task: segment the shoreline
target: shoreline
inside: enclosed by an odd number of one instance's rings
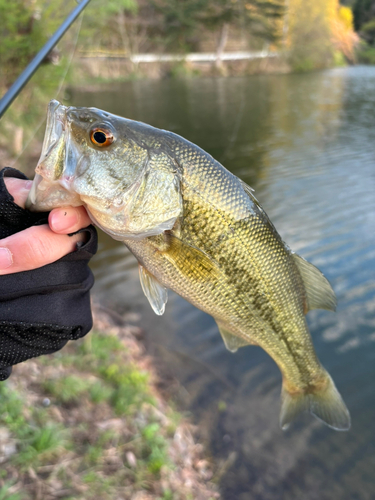
[[[94,329],[81,340],[72,342],[56,354],[34,359],[16,366],[8,382],[0,385],[0,460],[2,472],[0,476],[0,493],[20,495],[16,498],[41,498],[48,500],[55,498],[100,499],[165,500],[212,500],[221,498],[213,481],[213,466],[203,445],[198,442],[198,430],[187,418],[176,411],[158,388],[160,380],[152,359],[139,339],[141,332],[136,314],[129,314],[124,318],[95,304],[93,308]]]
[[[115,82],[122,79],[126,80],[142,78],[151,79],[157,79],[187,77],[214,77],[265,74],[289,73],[293,70],[282,55],[271,53],[264,57],[260,51],[256,57],[244,57],[240,52],[238,57],[228,58],[225,52],[220,60],[215,59],[213,54],[188,54],[184,56],[160,55],[159,60],[156,55],[152,58],[138,58],[133,61],[129,58],[122,57],[94,56],[80,56],[75,61],[75,72],[78,76],[77,80],[84,86],[86,82]]]

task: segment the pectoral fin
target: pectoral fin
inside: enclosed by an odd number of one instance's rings
[[[201,250],[183,241],[177,237],[171,234],[166,234],[168,244],[168,248],[164,253],[165,257],[182,273],[191,280],[195,280],[202,284],[209,282],[215,283],[223,279],[222,272],[216,263],[206,254]]]
[[[253,342],[243,338],[235,335],[230,332],[218,323],[217,323],[219,330],[224,342],[225,346],[230,352],[235,353],[238,349],[239,348],[247,345],[254,344]]]
[[[139,273],[142,289],[150,304],[154,312],[158,315],[162,315],[164,312],[168,297],[168,293],[166,288],[158,282],[156,278],[150,273],[141,265],[139,263]]]
[[[330,284],[320,270],[297,254],[291,254],[299,270],[305,287],[306,295],[306,305],[305,310],[306,314],[309,310],[316,309],[325,309],[335,311],[336,309],[336,299],[335,294]]]

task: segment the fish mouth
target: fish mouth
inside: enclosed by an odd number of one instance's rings
[[[36,204],[38,187],[40,183],[41,183],[43,179],[41,175],[37,174],[36,174],[33,181],[32,186],[27,198],[25,206],[26,206],[26,209],[33,211],[33,208]]]
[[[51,100],[48,106],[46,128],[41,154],[36,168],[36,172],[30,192],[26,201],[26,208],[34,212],[50,210],[59,206],[73,205],[74,206],[82,205],[75,194],[68,190],[69,186],[60,180],[61,175],[56,172],[58,148],[64,152],[67,140],[67,112],[69,108],[63,105],[58,100]]]
[[[51,100],[48,106],[47,114],[46,131],[44,138],[41,155],[36,169],[38,169],[49,156],[51,152],[61,138],[65,131],[66,115],[68,108],[56,100]]]

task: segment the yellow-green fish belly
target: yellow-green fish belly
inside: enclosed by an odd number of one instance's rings
[[[269,353],[278,365],[291,388],[302,388],[322,374],[307,328],[303,309],[304,291],[301,278],[288,250],[261,211],[255,207],[252,216],[238,221],[231,219],[225,212],[214,209],[193,192],[188,195],[185,190],[184,205],[184,215],[179,226],[172,234],[188,246],[172,251],[179,257],[170,259],[168,236],[153,237],[140,242],[127,242],[131,249],[147,269],[165,286],[170,288],[193,304],[211,315],[231,333],[260,346]]]

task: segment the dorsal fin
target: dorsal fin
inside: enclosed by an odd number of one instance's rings
[[[224,342],[225,346],[229,351],[233,353],[237,351],[241,347],[248,345],[256,345],[254,342],[235,335],[230,332],[224,327],[221,324],[217,322],[217,325]]]
[[[243,189],[248,197],[251,201],[256,206],[258,210],[262,215],[265,221],[269,224],[276,234],[278,234],[277,230],[276,229],[266,213],[255,196],[254,191],[255,193],[255,190],[243,181],[241,179],[241,184]]]
[[[316,309],[325,309],[335,311],[337,302],[335,294],[330,284],[320,270],[310,263],[298,255],[293,253],[292,255],[301,275],[305,287],[306,295],[306,314],[309,310]]]
[[[253,188],[246,183],[241,179],[240,178],[241,184],[246,193],[252,197],[254,196],[253,193],[255,192],[254,188]]]

